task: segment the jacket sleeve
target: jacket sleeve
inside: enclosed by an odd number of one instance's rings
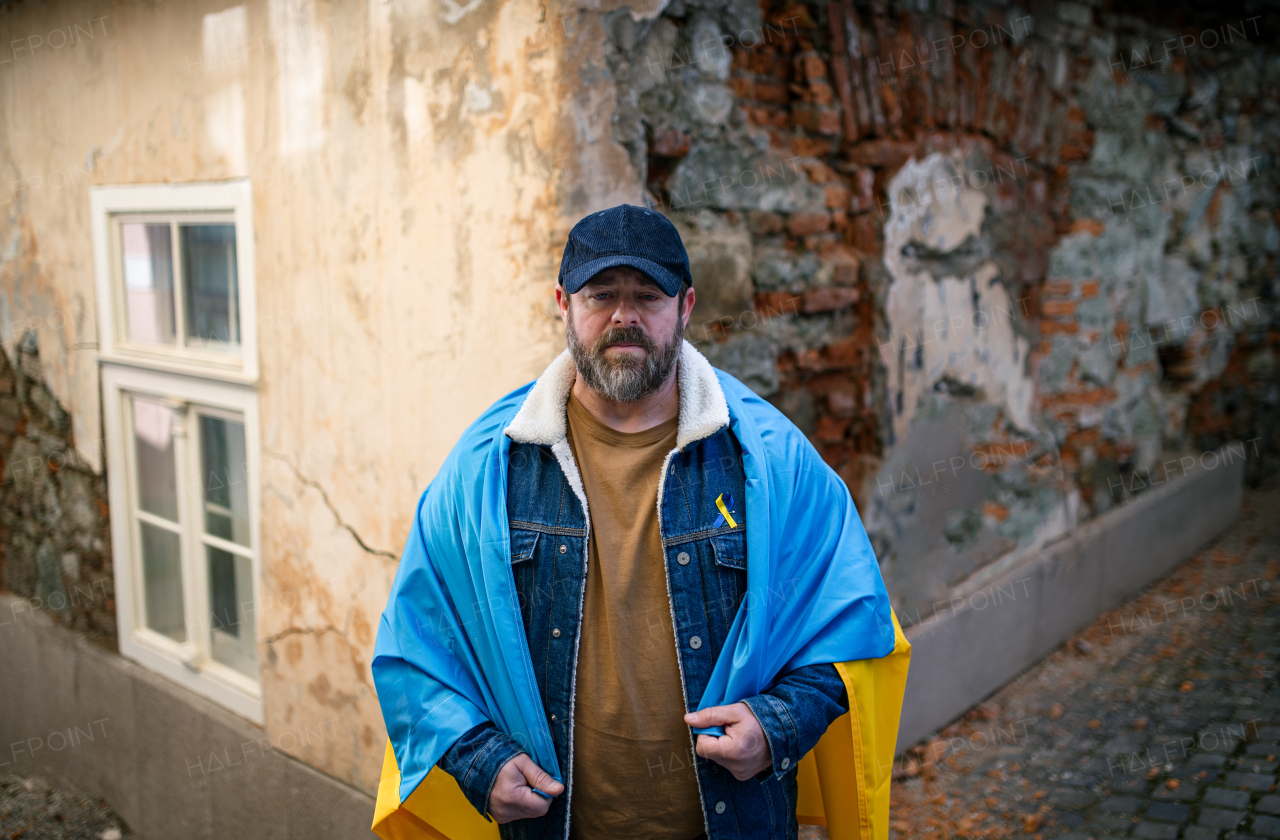
[[[514,740],[501,731],[491,722],[485,722],[470,729],[451,746],[436,764],[455,779],[467,799],[480,814],[487,816],[487,806],[490,794],[499,771],[509,760],[524,751]]]
[[[833,721],[850,710],[846,686],[833,664],[815,664],[799,668],[787,674],[766,692],[744,700],[761,725],[771,752],[772,769],[763,771],[757,778],[767,777],[771,772],[776,779],[795,769],[801,758],[814,747]]]

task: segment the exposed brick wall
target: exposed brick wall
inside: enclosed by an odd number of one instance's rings
[[[21,610],[43,610],[51,614],[55,620],[114,650],[116,646],[116,621],[106,482],[105,476],[97,474],[76,454],[69,416],[44,384],[34,333],[27,333],[17,345],[13,362],[0,346],[0,471],[0,585],[28,601],[0,618],[0,630],[15,631],[22,620]]]
[[[716,364],[732,371],[792,417],[851,487],[900,602],[922,604],[1001,554],[1033,546],[1142,492],[1168,459],[1246,439],[1252,476],[1276,466],[1275,265],[1279,244],[1275,150],[1280,142],[1280,52],[1264,38],[1280,18],[1161,8],[1145,19],[1084,3],[1012,5],[925,0],[908,8],[882,3],[672,2],[659,19],[606,48],[619,93],[616,137],[624,137],[653,201],[688,232],[700,296],[692,337]],[[947,362],[922,358],[892,299],[905,287],[904,264],[927,295],[941,295],[947,276],[995,287],[1011,316],[1001,370],[983,361],[991,346],[940,375]],[[915,232],[899,257],[886,253],[887,229],[912,217],[912,200],[941,207],[960,193],[982,195],[970,238],[935,249]],[[952,498],[919,507],[919,473],[952,450],[979,467],[951,482]],[[904,177],[954,172],[931,197],[903,189]],[[939,428],[960,429],[949,451],[921,441]],[[744,268],[731,269],[721,253],[732,246],[750,251]],[[920,523],[934,534],[916,543],[893,536]],[[905,372],[925,380],[914,388],[894,380]],[[725,301],[747,301],[748,316]]]

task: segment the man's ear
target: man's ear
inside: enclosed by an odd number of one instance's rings
[[[563,285],[557,284],[555,293],[556,297],[556,302],[561,314],[563,321],[567,321],[568,316],[569,296]]]

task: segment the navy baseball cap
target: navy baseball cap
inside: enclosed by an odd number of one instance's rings
[[[605,269],[618,266],[629,266],[646,274],[670,297],[676,296],[683,284],[692,282],[687,253],[677,229],[660,213],[646,208],[623,204],[584,217],[571,230],[564,250],[558,281],[570,295],[576,292],[594,276]]]

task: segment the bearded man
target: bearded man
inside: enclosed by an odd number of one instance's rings
[[[567,838],[571,840],[795,838],[799,762],[850,707],[849,682],[835,664],[887,656],[895,647],[895,626],[879,570],[846,487],[793,424],[735,379],[714,367],[683,337],[695,300],[687,254],[676,227],[655,211],[623,204],[582,219],[567,238],[556,291],[568,347],[535,382],[504,396],[469,427],[422,498],[380,628],[372,669],[389,734],[393,807],[442,781],[433,766],[450,775],[476,813],[497,821],[502,838]],[[450,835],[450,817],[431,816],[433,836]]]

